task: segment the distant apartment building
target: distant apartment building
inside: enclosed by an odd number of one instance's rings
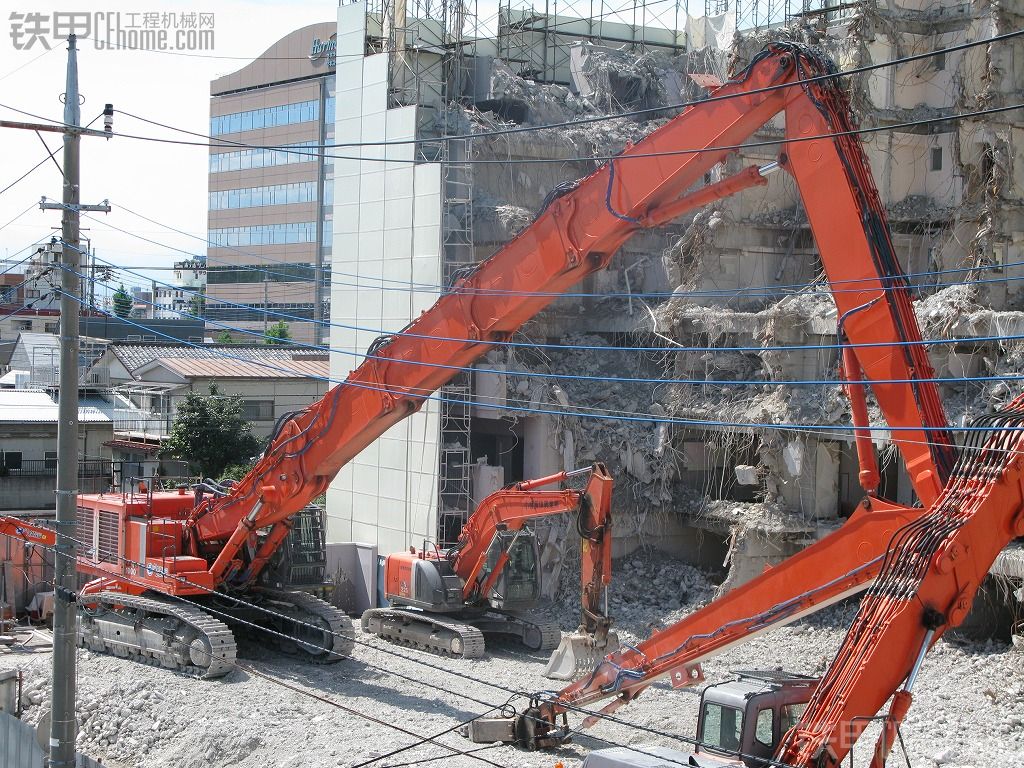
[[[161,319],[176,319],[184,316],[203,315],[200,304],[203,300],[201,295],[206,291],[206,264],[202,260],[194,259],[174,263],[173,284],[155,284],[154,313],[155,317]]]
[[[287,321],[293,340],[317,343],[328,335],[315,324],[328,318],[330,259],[333,235],[332,191],[333,161],[317,148],[333,142],[335,105],[334,22],[324,22],[288,33],[248,66],[211,82],[210,133],[214,139],[209,158],[209,196],[206,318],[212,322],[207,333],[221,334],[225,325],[236,326],[231,335],[247,342],[278,321]]]

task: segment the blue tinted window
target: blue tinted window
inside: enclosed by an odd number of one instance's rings
[[[284,146],[298,151],[289,151],[285,149],[253,149],[219,153],[210,155],[209,167],[211,173],[215,173],[236,170],[243,170],[298,163],[311,162],[317,159],[316,152],[312,148],[316,146],[316,142],[302,142]]]
[[[292,104],[242,112],[211,118],[210,127],[211,135],[216,136],[225,133],[232,133],[312,121],[317,119],[319,114],[319,102],[314,100]]]
[[[316,222],[301,222],[295,223],[213,229],[209,230],[209,241],[213,247],[229,247],[305,243],[314,242],[316,237]]]

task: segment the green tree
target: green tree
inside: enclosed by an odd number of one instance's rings
[[[265,342],[268,344],[284,344],[291,340],[288,324],[282,320],[268,327],[265,333]]]
[[[189,299],[188,306],[188,313],[195,317],[202,317],[205,310],[205,288],[200,288],[197,292],[193,293]]]
[[[216,342],[222,344],[233,344],[234,340],[230,333],[226,330],[223,330],[217,337]]]
[[[133,309],[134,303],[131,297],[127,292],[124,285],[122,283],[113,295],[112,299],[113,309],[116,316],[123,319],[130,317]]]
[[[227,467],[223,470],[218,479],[223,480],[229,479],[239,481],[255,466],[256,461],[255,460],[242,464],[234,464]]]
[[[205,477],[219,478],[227,466],[246,463],[259,451],[260,441],[251,433],[251,425],[242,415],[243,407],[240,395],[222,395],[216,384],[211,384],[209,396],[190,391],[179,405],[169,438],[164,445],[164,454],[189,462],[190,466]]]

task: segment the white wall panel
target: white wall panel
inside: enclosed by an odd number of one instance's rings
[[[334,250],[337,268],[358,276],[359,288],[335,285],[332,291],[332,320],[366,329],[361,331],[332,329],[332,344],[361,354],[380,331],[397,331],[438,298],[436,292],[413,294],[408,289],[414,280],[436,285],[440,271],[441,174],[438,166],[362,161],[337,161]],[[396,551],[436,536],[436,516],[439,422],[436,402],[427,402],[421,411],[395,425],[345,467],[328,491],[329,541],[358,540],[377,544],[383,552]],[[414,106],[387,110],[387,55],[344,59],[339,56],[336,143],[414,139],[418,113]],[[344,44],[349,55],[361,53],[365,31],[362,5],[339,7],[339,54]],[[347,148],[342,154],[359,154],[361,158],[414,159],[415,147],[411,144],[390,147],[372,146]],[[343,378],[361,359],[332,354],[332,377]],[[335,281],[355,283],[356,278],[335,276]]]

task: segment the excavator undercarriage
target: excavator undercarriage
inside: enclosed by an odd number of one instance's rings
[[[245,603],[241,604],[227,596],[199,597],[186,601],[151,592],[136,596],[117,592],[102,592],[81,597],[78,640],[81,647],[204,678],[222,677],[233,669],[239,642],[248,642],[317,663],[330,663],[350,656],[354,645],[354,635],[350,618],[335,607],[306,592],[263,589],[245,594]]]
[[[362,630],[398,644],[413,647],[439,654],[475,658],[483,656],[485,651],[485,637],[510,639],[532,651],[550,651],[556,648],[562,639],[559,622],[536,620],[524,614],[489,612],[473,615],[449,615],[432,613],[410,608],[378,608],[365,611],[362,618]]]

